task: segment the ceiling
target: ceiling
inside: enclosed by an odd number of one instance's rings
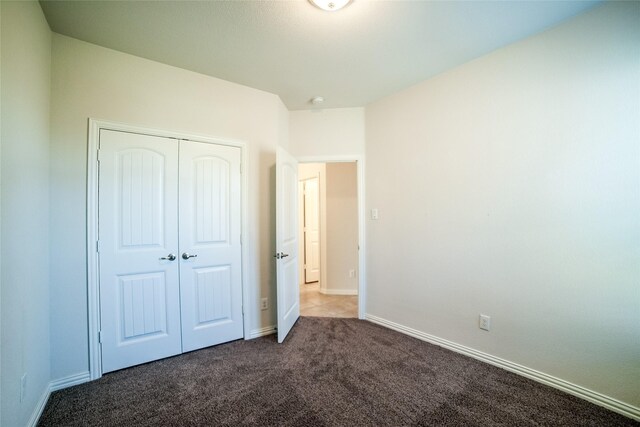
[[[398,1],[355,0],[342,11],[325,13],[305,0],[275,1],[236,1],[40,1],[52,31],[95,44],[277,94],[291,111],[313,108],[309,99],[319,95],[325,98],[322,108],[353,107],[362,106],[503,46],[551,27],[594,6],[598,1]]]

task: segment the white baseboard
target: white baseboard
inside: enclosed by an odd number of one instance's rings
[[[51,382],[50,385],[50,391],[52,392],[69,387],[91,381],[90,372],[86,371],[59,379]]]
[[[414,329],[367,313],[365,319],[377,324],[413,337],[448,349],[504,369],[560,390],[636,420],[640,421],[640,408],[636,407],[613,398],[550,375],[518,364],[442,338],[419,331]]]
[[[357,289],[352,290],[346,289],[320,289],[319,292],[326,295],[357,295],[358,293]]]
[[[50,395],[50,386],[44,389],[42,394],[36,405],[32,414],[27,424],[28,427],[36,427],[45,407]]]
[[[69,387],[90,381],[90,374],[89,371],[76,374],[56,380],[50,382],[43,392],[27,424],[28,427],[36,427],[46,405],[52,392]]]
[[[276,332],[276,328],[275,324],[270,326],[264,327],[259,329],[255,329],[250,332],[249,339],[252,339],[268,335],[274,334]]]

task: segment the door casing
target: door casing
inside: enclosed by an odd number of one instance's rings
[[[242,141],[156,129],[90,118],[88,122],[89,127],[88,140],[87,163],[87,267],[89,362],[90,381],[102,377],[102,368],[99,333],[100,329],[100,306],[98,252],[98,158],[99,136],[101,129],[135,133],[184,140],[237,147],[241,149],[241,163],[242,167],[241,184],[241,199],[242,289],[244,339],[250,339],[250,313],[246,308],[251,307],[249,299],[249,283],[247,235],[248,223],[248,179],[247,175],[248,167],[246,151],[246,144]]]

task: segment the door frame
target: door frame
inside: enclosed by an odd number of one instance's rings
[[[356,163],[357,173],[358,233],[358,243],[359,247],[358,258],[358,319],[365,319],[366,313],[366,226],[365,222],[366,218],[365,201],[365,158],[361,155],[339,155],[337,156],[305,156],[297,157],[298,163]],[[326,262],[326,260],[321,260],[321,262]]]
[[[246,143],[242,141],[145,127],[104,120],[88,118],[87,180],[87,209],[86,213],[87,229],[87,293],[88,315],[89,363],[90,380],[96,380],[102,376],[102,365],[100,343],[100,303],[99,280],[98,249],[98,157],[99,134],[101,129],[132,133],[205,143],[237,147],[241,149],[241,273],[243,325],[243,335],[246,340],[250,335],[250,313],[246,308],[251,306],[249,302],[250,293],[248,287],[249,281],[247,233],[248,227],[248,160]]]

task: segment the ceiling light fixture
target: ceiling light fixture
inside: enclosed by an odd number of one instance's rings
[[[319,8],[326,11],[336,11],[343,8],[349,4],[353,0],[308,0],[313,4]]]
[[[324,98],[321,96],[316,96],[311,99],[311,103],[314,105],[319,105],[323,103],[324,102]]]

